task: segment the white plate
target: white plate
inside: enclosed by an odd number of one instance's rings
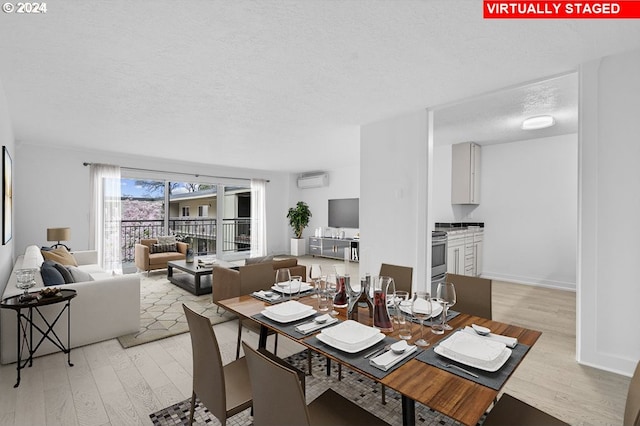
[[[432,311],[431,317],[433,318],[438,316],[442,313],[443,309],[442,305],[435,301],[431,300],[430,303],[431,303]],[[411,302],[405,302],[400,306],[400,310],[412,316],[411,307]],[[421,299],[416,302],[421,303],[426,303],[425,299]]]
[[[367,326],[353,320],[347,320],[336,326],[323,330],[323,334],[335,341],[344,345],[356,345],[373,337],[379,333],[379,330],[373,327]]]
[[[276,285],[274,285],[270,288],[273,290],[283,294],[288,294],[292,293],[305,292],[313,289],[313,287],[303,282],[300,284],[300,288],[299,292],[295,283],[293,289],[289,288],[288,284],[284,283],[279,283]]]
[[[296,321],[307,317],[316,314],[317,312],[314,308],[307,311],[302,312],[294,316],[290,317],[283,317],[268,311],[265,308],[261,313],[266,317],[274,321],[281,323],[288,323]]]
[[[489,372],[494,372],[501,368],[511,355],[511,349],[505,347],[504,351],[492,362],[485,362],[478,360],[460,359],[459,355],[454,352],[448,351],[439,345],[434,348],[434,352],[442,356],[465,365]]]
[[[454,333],[440,344],[447,352],[456,354],[458,358],[472,360],[470,361],[492,362],[500,356],[506,346],[504,343],[498,342],[459,330]]]
[[[366,349],[374,345],[379,342],[385,338],[384,334],[378,332],[378,334],[373,336],[370,338],[353,345],[348,345],[338,341],[336,341],[322,332],[315,336],[322,342],[328,345],[345,352],[351,353],[355,353]],[[336,326],[331,328],[338,327]]]
[[[303,304],[297,301],[293,300],[275,305],[266,307],[262,313],[270,318],[280,322],[288,322],[308,316],[310,313],[315,311],[311,306]],[[266,311],[269,315],[265,314]]]

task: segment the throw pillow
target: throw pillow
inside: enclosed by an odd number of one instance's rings
[[[63,265],[67,265],[78,266],[76,261],[72,254],[68,252],[66,248],[60,247],[53,250],[45,251],[41,251],[42,254],[45,260],[50,260],[55,261]]]
[[[66,284],[70,283],[74,283],[75,281],[72,275],[65,266],[59,263],[55,262],[54,262],[53,266],[55,267],[57,271],[61,274]]]
[[[249,265],[253,264],[262,263],[272,262],[273,260],[273,255],[269,255],[269,256],[256,257],[252,258],[247,258],[245,261],[245,265]]]
[[[44,285],[47,286],[53,286],[66,284],[64,278],[60,272],[56,269],[54,265],[55,261],[45,260],[41,266],[40,270]]]
[[[69,271],[72,276],[74,280],[74,282],[81,282],[94,281],[93,277],[88,273],[74,266],[66,266],[67,270]]]
[[[153,244],[151,248],[151,253],[158,253],[173,252],[177,252],[177,246],[175,242],[174,243],[164,244]]]
[[[172,235],[168,236],[161,236],[157,237],[158,243],[161,244],[175,244],[177,241],[175,235]]]

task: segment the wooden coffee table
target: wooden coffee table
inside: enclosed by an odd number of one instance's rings
[[[194,262],[188,263],[184,260],[169,261],[167,265],[167,277],[170,282],[188,291],[193,294],[198,295],[208,294],[212,292],[212,276],[213,266],[200,266],[197,257]],[[239,267],[232,263],[217,259],[215,265],[231,269],[236,269]],[[174,275],[174,268],[182,272]]]

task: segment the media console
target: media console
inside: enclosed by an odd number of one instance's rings
[[[359,259],[359,240],[355,239],[345,238],[346,239],[323,237],[309,237],[309,255],[333,258],[343,260],[345,259],[345,249],[347,249],[349,261],[357,262]]]

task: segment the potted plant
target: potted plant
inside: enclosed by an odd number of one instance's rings
[[[305,202],[299,201],[296,206],[289,209],[287,216],[290,225],[294,231],[295,237],[291,239],[291,254],[295,256],[300,256],[305,254],[305,241],[302,237],[303,230],[308,226],[309,220],[312,215],[308,206]]]

